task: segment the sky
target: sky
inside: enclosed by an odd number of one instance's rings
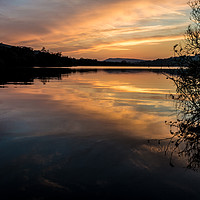
[[[78,58],[95,58],[99,60],[103,60],[109,58],[126,58],[149,59],[164,58],[173,56],[173,46],[184,38],[184,34],[190,22],[189,18],[190,8],[186,0],[97,0],[0,0],[0,42],[12,45],[32,47],[39,50],[44,47],[52,52],[62,52],[63,55]]]

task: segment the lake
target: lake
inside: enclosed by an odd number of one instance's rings
[[[166,78],[166,74],[173,73],[172,69],[164,68],[160,70],[156,68],[127,68],[113,67],[109,68],[101,67],[74,67],[72,68],[50,68],[20,69],[13,72],[3,71],[0,76],[0,178],[0,193],[3,199],[17,198],[24,199],[73,199],[77,198],[98,199],[195,199],[200,198],[200,173],[185,168],[185,159],[174,154],[174,167],[170,166],[169,160],[170,154],[164,155],[168,141],[163,139],[171,137],[169,126],[165,122],[176,120],[177,115],[176,108],[176,102],[169,96],[176,93],[174,82]]]

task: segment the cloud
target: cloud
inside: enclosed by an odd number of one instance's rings
[[[80,52],[85,49],[89,49],[92,51],[94,46],[103,46],[104,44],[115,43],[122,40],[144,40],[144,37],[154,37],[158,35],[164,37],[168,37],[184,33],[184,27],[187,27],[188,21],[188,7],[184,0],[177,0],[175,4],[173,0],[163,0],[162,2],[158,0],[143,0],[139,1],[133,0],[101,0],[97,1],[89,0],[42,0],[16,0],[10,1],[0,0],[0,24],[1,28],[0,37],[3,42],[20,45],[26,45],[38,48],[45,46],[51,50],[55,50],[67,52],[72,54],[74,51]]]

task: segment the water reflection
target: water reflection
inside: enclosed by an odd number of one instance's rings
[[[187,168],[195,170],[199,170],[200,164],[200,105],[200,81],[199,72],[197,69],[194,71],[190,68],[186,70],[180,69],[180,75],[176,77],[168,77],[176,84],[176,90],[177,94],[171,97],[176,100],[177,106],[178,116],[176,121],[172,121],[168,123],[170,127],[170,131],[172,135],[169,142],[168,147],[172,147],[171,157],[170,162],[173,166],[173,156],[175,152],[180,156],[186,158],[187,162]]]
[[[83,123],[88,131],[92,129],[92,125],[91,120],[95,121],[102,122],[102,127],[107,127],[107,129],[116,129],[116,132],[122,132],[135,137],[140,137],[153,138],[157,135],[164,135],[168,134],[163,123],[173,110],[172,103],[169,99],[166,99],[166,95],[173,92],[173,87],[168,80],[165,79],[163,75],[152,72],[142,71],[136,71],[121,73],[110,72],[104,71],[84,71],[75,73],[68,70],[61,74],[62,70],[56,69],[58,73],[54,73],[54,69],[48,69],[51,71],[37,71],[32,74],[39,79],[33,79],[34,85],[26,86],[20,85],[10,84],[9,88],[2,90],[1,95],[3,101],[0,106],[3,111],[9,104],[10,110],[18,110],[11,115],[13,119],[10,123],[13,126],[8,127],[8,131],[14,132],[18,131],[23,132],[29,131],[29,135],[34,130],[37,134],[41,134],[41,129],[48,130],[47,133],[64,132],[65,128],[70,131],[78,129]],[[49,75],[50,82],[46,85],[41,84],[44,79],[44,75],[40,76],[36,73]],[[59,126],[54,124],[60,124],[58,119],[68,121],[68,124],[63,123]],[[58,75],[62,80],[51,78],[51,74]],[[59,116],[57,120],[53,120],[52,116]],[[20,122],[21,111],[24,106],[23,113]],[[72,123],[71,128],[68,128],[69,121]],[[77,115],[76,120],[73,117],[75,113]],[[64,130],[57,131],[58,127]],[[77,122],[79,118],[83,122]],[[69,113],[74,113],[69,117]],[[159,128],[159,132],[154,129]],[[31,109],[28,105],[32,105]],[[29,124],[27,127],[27,119]],[[45,123],[49,123],[48,127]],[[67,113],[65,117],[62,116]]]
[[[4,85],[10,84],[21,85],[26,85],[33,84],[35,79],[38,79],[45,84],[45,83],[50,81],[51,80],[61,80],[63,75],[68,75],[76,73],[84,74],[85,73],[95,73],[98,71],[104,71],[108,73],[137,73],[143,71],[151,71],[157,73],[165,72],[170,74],[171,70],[172,69],[166,68],[161,69],[157,68],[153,68],[151,69],[146,67],[142,69],[134,68],[135,67],[130,67],[122,69],[118,67],[111,67],[113,68],[105,67],[83,67],[73,67],[69,68],[65,67],[61,68],[52,68],[54,67],[49,68],[47,67],[43,68],[39,67],[34,67],[36,68],[11,68],[7,70],[5,69],[1,69],[0,78],[0,83],[1,87]]]
[[[32,81],[30,85],[16,85],[21,79],[4,79],[5,88],[1,88],[0,93],[1,98],[0,103],[0,192],[3,197],[26,199],[68,199],[82,198],[91,199],[137,199],[141,198],[158,199],[197,198],[200,194],[198,187],[200,183],[199,176],[191,172],[186,172],[181,168],[169,168],[168,160],[158,146],[151,146],[147,143],[147,139],[152,138],[169,137],[168,127],[163,124],[166,119],[171,119],[175,111],[172,100],[165,97],[175,93],[173,83],[166,79],[164,75],[150,71],[126,71],[118,69],[113,71],[102,70],[86,71],[67,71],[63,72],[50,69],[53,74],[49,76],[48,72],[29,72]],[[40,81],[47,78],[49,82],[45,84]],[[22,79],[23,84],[27,82]]]

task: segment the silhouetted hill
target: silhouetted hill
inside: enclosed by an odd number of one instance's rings
[[[180,60],[181,62],[182,58],[180,59],[179,57],[169,57],[171,58],[159,59],[153,60],[141,62],[137,63],[137,65],[142,66],[179,66],[180,64]]]
[[[61,52],[58,52],[54,53],[50,52],[44,48],[43,49],[39,51],[39,50],[36,51],[29,47],[13,46],[1,43],[0,44],[0,68],[15,67],[30,67],[37,66],[42,67],[69,66],[75,66],[79,65],[83,66],[100,65],[100,62],[95,59],[82,59],[84,58],[79,59],[71,58],[66,56],[62,56]]]
[[[151,60],[147,60],[133,59],[115,58],[110,58],[105,60],[104,62],[110,63],[110,65],[113,65],[113,62],[115,65],[128,66],[187,66],[187,63],[189,63],[192,61],[199,61],[200,59],[200,55],[195,55],[197,56],[189,56],[173,57],[161,59]]]
[[[119,62],[128,63],[132,63],[145,62],[145,60],[137,59],[122,58],[110,58],[103,61],[108,62]]]
[[[131,59],[111,58],[104,61],[99,61],[95,59],[85,59],[83,58],[77,59],[65,56],[62,56],[62,52],[55,52],[57,53],[50,52],[44,48],[41,50],[34,50],[30,47],[17,46],[13,46],[1,43],[0,44],[0,68],[17,67],[31,67],[36,66],[43,67],[47,67],[78,66],[179,66],[182,59],[174,57],[164,59],[160,59],[149,61],[142,60],[136,59]]]

